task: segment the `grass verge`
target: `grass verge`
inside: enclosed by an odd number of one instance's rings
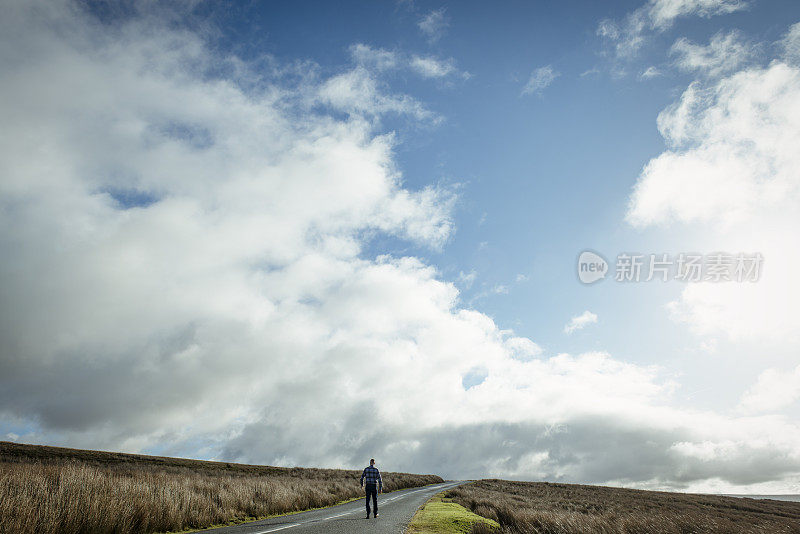
[[[412,519],[405,534],[469,534],[473,532],[494,532],[499,526],[498,522],[488,519],[474,513],[444,496],[444,492],[434,496],[419,509]]]

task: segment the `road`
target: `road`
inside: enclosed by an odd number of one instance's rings
[[[234,526],[205,530],[217,534],[266,534],[276,532],[283,534],[353,534],[362,532],[373,534],[403,534],[412,517],[418,508],[433,495],[444,490],[461,484],[461,482],[446,482],[441,484],[396,491],[378,496],[379,518],[366,519],[366,512],[363,498],[356,501],[327,508],[272,518]]]

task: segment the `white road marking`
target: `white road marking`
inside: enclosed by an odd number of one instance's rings
[[[346,512],[328,517],[323,520],[328,520],[347,515],[354,512],[355,511],[348,511],[350,512]]]
[[[294,527],[304,524],[306,522],[302,522],[300,523],[296,523],[287,525],[272,529],[263,531],[261,531],[256,534],[265,534]]]

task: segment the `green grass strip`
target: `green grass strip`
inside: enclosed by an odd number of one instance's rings
[[[475,514],[462,506],[443,497],[444,493],[439,493],[426,502],[415,514],[405,534],[469,534],[472,530],[473,525],[482,522],[493,529],[499,529],[499,523]]]

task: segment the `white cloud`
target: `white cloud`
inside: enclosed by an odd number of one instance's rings
[[[351,70],[335,76],[325,81],[319,88],[318,94],[320,101],[338,110],[367,117],[374,118],[387,113],[394,113],[404,115],[409,115],[418,120],[429,121],[436,123],[441,121],[441,117],[427,109],[423,104],[407,95],[394,95],[386,94],[382,89],[377,79],[362,67],[357,67]]]
[[[748,8],[748,2],[744,0],[651,0],[647,5],[648,16],[655,28],[660,29],[670,28],[676,18],[694,15],[706,18],[719,15],[728,14]]]
[[[684,71],[697,72],[712,77],[718,76],[732,72],[750,63],[758,55],[757,47],[744,39],[740,32],[734,30],[726,33],[720,32],[714,35],[707,46],[697,45],[685,38],[678,39],[673,45],[669,55],[676,56],[675,65]]]
[[[792,371],[783,371],[776,369],[767,369],[759,375],[757,382],[744,393],[740,402],[739,409],[743,412],[748,414],[766,412],[773,412],[788,406],[800,398],[800,364]]]
[[[401,62],[400,56],[397,52],[379,48],[374,48],[362,43],[358,43],[350,46],[350,52],[353,59],[357,64],[362,66],[380,71],[388,70],[396,68]]]
[[[703,340],[700,344],[700,350],[707,353],[715,353],[718,348],[718,342],[714,337],[709,339]]]
[[[490,296],[509,294],[509,285],[499,283],[489,286],[484,282],[480,291],[472,295],[468,302],[469,307],[473,305],[477,302]]]
[[[507,285],[500,284],[496,284],[492,289],[492,292],[496,294],[507,294],[509,293],[509,289]]]
[[[564,333],[569,334],[573,333],[575,330],[579,330],[584,328],[590,324],[594,324],[598,322],[598,316],[588,310],[577,316],[572,317],[568,324],[564,325]]]
[[[645,80],[650,79],[664,75],[659,69],[654,66],[650,66],[640,74],[640,78]]]
[[[598,25],[597,34],[613,45],[615,56],[619,58],[628,58],[635,56],[648,39],[651,34],[663,32],[672,27],[677,19],[690,16],[698,16],[706,18],[727,14],[748,8],[748,3],[743,0],[650,0],[642,6],[627,15],[623,21],[619,22],[609,19],[602,20]]]
[[[542,91],[550,85],[560,74],[560,73],[554,71],[550,65],[546,65],[546,66],[535,69],[532,73],[528,81],[522,90],[521,95],[537,94],[541,95]]]
[[[436,42],[443,36],[449,24],[446,14],[446,10],[443,6],[441,9],[433,10],[421,18],[418,23],[418,27],[430,42]]]
[[[672,317],[702,336],[723,336],[738,342],[751,342],[779,353],[792,353],[800,346],[800,319],[790,304],[800,299],[800,282],[792,267],[800,262],[800,254],[794,245],[800,226],[796,208],[800,195],[800,154],[796,147],[800,145],[800,68],[774,59],[766,68],[750,67],[713,82],[691,84],[678,101],[659,114],[658,126],[669,148],[645,166],[634,189],[627,217],[629,222],[638,227],[678,223],[691,232],[695,239],[701,234],[709,252],[720,251],[761,253],[764,258],[761,276],[757,283],[689,283],[679,298],[669,306]]]
[[[425,78],[439,79],[456,76],[466,80],[470,78],[470,73],[458,70],[454,58],[440,58],[432,56],[407,55],[397,51],[391,51],[379,48],[373,48],[367,45],[360,43],[350,47],[351,56],[358,67],[364,72],[374,77],[375,74],[398,69],[407,69]]]
[[[401,96],[386,95],[360,68],[294,88],[274,79],[266,89],[248,93],[232,77],[208,78],[206,72],[223,70],[228,59],[211,53],[198,36],[135,19],[113,31],[62,4],[48,2],[48,9],[22,3],[9,9],[2,24],[2,46],[18,49],[27,61],[2,63],[3,154],[0,186],[3,257],[14,256],[0,267],[3,301],[17,310],[2,317],[3,412],[39,421],[49,432],[62,431],[121,445],[154,443],[173,427],[176,440],[189,439],[189,424],[199,433],[231,429],[253,415],[261,389],[294,379],[280,370],[335,332],[333,324],[322,327],[321,317],[336,307],[334,293],[379,291],[380,283],[397,290],[396,274],[410,282],[419,275],[434,283],[425,299],[439,307],[455,298],[452,286],[432,280],[433,270],[410,259],[361,261],[362,236],[380,230],[436,249],[452,232],[452,195],[434,186],[415,191],[404,189],[393,159],[393,136],[373,134],[373,124],[363,117],[396,111],[424,121],[430,116],[419,104]],[[229,389],[245,369],[259,369],[264,378],[253,380],[250,398],[235,398]],[[306,106],[320,99],[352,114],[346,121],[307,111]],[[358,284],[374,272],[387,278],[371,288]],[[135,198],[142,191],[151,198],[140,205],[127,205],[119,199]],[[192,392],[195,388],[221,404],[214,410]],[[7,390],[10,381],[30,391]],[[292,98],[304,94],[309,103]]]
[[[634,55],[643,44],[645,39],[643,34],[645,29],[645,24],[642,11],[637,10],[627,16],[626,23],[622,26],[616,22],[609,19],[604,19],[598,24],[597,35],[613,44],[616,56],[626,58]]]
[[[792,25],[789,30],[781,40],[779,44],[782,49],[782,55],[784,60],[788,63],[796,65],[800,64],[800,22],[799,22]]]
[[[508,337],[504,343],[505,347],[508,351],[511,358],[522,361],[529,361],[541,355],[543,351],[539,346],[528,338],[518,337]]]
[[[462,271],[459,272],[458,279],[459,283],[465,288],[470,289],[477,277],[477,273],[475,270],[471,270],[469,273],[465,273]]]
[[[645,165],[632,197],[628,220],[637,225],[664,223],[672,219],[687,222],[699,221],[724,223],[742,220],[757,211],[775,207],[796,195],[798,183],[794,170],[800,161],[794,147],[800,140],[800,71],[783,63],[774,63],[768,68],[742,71],[707,88],[693,82],[679,100],[658,116],[659,129],[671,148]]]
[[[456,71],[455,65],[453,60],[442,60],[432,57],[427,57],[413,56],[410,63],[411,68],[417,72],[422,76],[428,78],[441,78],[449,75]]]

